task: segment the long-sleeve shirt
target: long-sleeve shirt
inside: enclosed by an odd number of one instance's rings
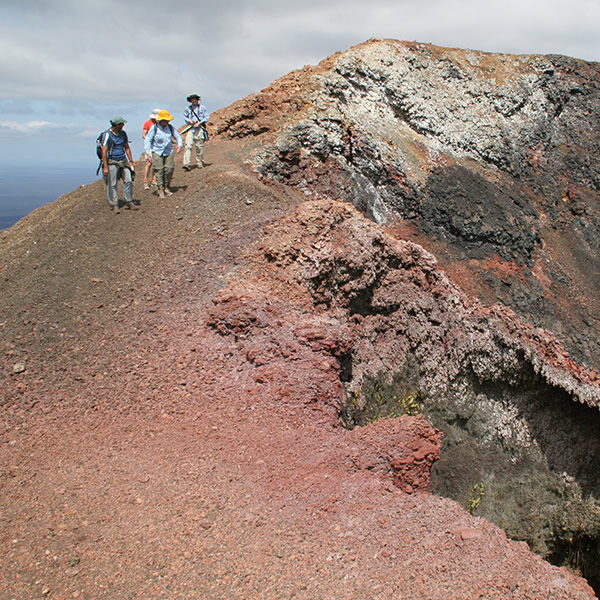
[[[210,116],[205,106],[199,104],[195,106],[191,103],[184,111],[183,115],[184,119],[187,124],[193,125],[192,129],[197,130],[201,125],[205,125],[208,120]]]
[[[169,124],[164,128],[158,123],[150,128],[144,140],[144,149],[146,154],[155,153],[162,156],[167,156],[173,153],[174,149],[173,147],[172,138],[175,138],[177,144],[180,149],[183,145],[183,141],[177,129]]]

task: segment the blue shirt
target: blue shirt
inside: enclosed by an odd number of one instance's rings
[[[174,137],[179,147],[183,147],[183,141],[177,129],[169,124],[165,128],[161,127],[159,123],[155,123],[149,130],[144,140],[144,149],[146,154],[155,153],[162,156],[167,156],[173,153],[173,148],[172,137]]]
[[[192,125],[196,124],[193,128],[194,130],[199,128],[200,124],[205,124],[209,119],[209,114],[205,106],[199,104],[195,106],[191,103],[184,111],[183,115],[186,123]]]
[[[107,160],[120,161],[127,159],[125,147],[128,143],[127,135],[123,129],[119,134],[115,134],[112,130],[108,130],[105,134],[101,144],[107,147]],[[112,141],[109,147],[109,136]]]

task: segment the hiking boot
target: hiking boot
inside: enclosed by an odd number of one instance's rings
[[[144,190],[148,190],[150,189],[150,185],[146,182],[144,182],[144,187],[143,185]]]
[[[183,170],[188,171],[192,169],[193,168],[189,165],[183,165]]]
[[[131,202],[126,203],[125,208],[128,210],[139,210],[137,206],[135,205],[133,201]]]
[[[159,189],[158,192],[159,199],[165,199],[165,194],[163,190],[161,189]]]
[[[169,188],[165,188],[165,191],[164,189],[165,194],[169,196],[173,195],[173,190],[172,192]]]

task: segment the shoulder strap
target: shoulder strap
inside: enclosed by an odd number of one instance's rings
[[[112,147],[114,146],[114,142],[112,134],[110,129],[107,129],[105,132],[108,137],[103,139],[103,146],[104,144],[104,140],[106,139],[107,151],[107,158],[109,158],[112,151]]]
[[[158,123],[155,123],[152,127],[154,130],[154,131],[150,144],[151,148],[154,143],[156,135],[157,135]]]

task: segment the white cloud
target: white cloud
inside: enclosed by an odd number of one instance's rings
[[[292,69],[321,61],[329,55],[372,37],[387,37],[501,52],[547,52],[575,54],[583,58],[600,58],[600,41],[596,41],[596,25],[600,20],[600,4],[595,0],[552,0],[523,2],[519,0],[430,0],[426,3],[415,0],[378,0],[366,5],[359,0],[306,1],[301,3],[282,0],[276,3],[266,0],[191,3],[187,0],[172,0],[167,7],[156,0],[77,2],[73,0],[36,1],[20,4],[12,3],[0,29],[0,99],[42,98],[92,100],[98,102],[151,100],[159,94],[168,99],[179,97],[200,86],[216,108],[237,99],[221,95],[226,89],[254,92]]]
[[[38,133],[43,130],[52,129],[59,127],[58,125],[47,121],[29,121],[25,122],[7,121],[0,121],[0,128],[3,128],[7,130],[21,134],[31,134]]]
[[[167,107],[179,120],[188,93],[198,92],[211,112],[263,87],[282,75],[373,37],[413,40],[441,45],[507,53],[558,53],[591,60],[600,60],[600,37],[596,32],[600,17],[599,0],[418,0],[373,0],[366,5],[362,0],[278,0],[199,0],[172,0],[166,5],[163,0],[98,0],[89,3],[78,0],[4,0],[0,32],[0,109],[5,120],[0,129],[0,137],[16,133],[41,136],[52,130],[51,125],[37,126],[30,123],[53,123],[63,128],[62,135],[82,137],[82,132],[100,130],[115,113],[127,117],[131,136],[155,106]]]

